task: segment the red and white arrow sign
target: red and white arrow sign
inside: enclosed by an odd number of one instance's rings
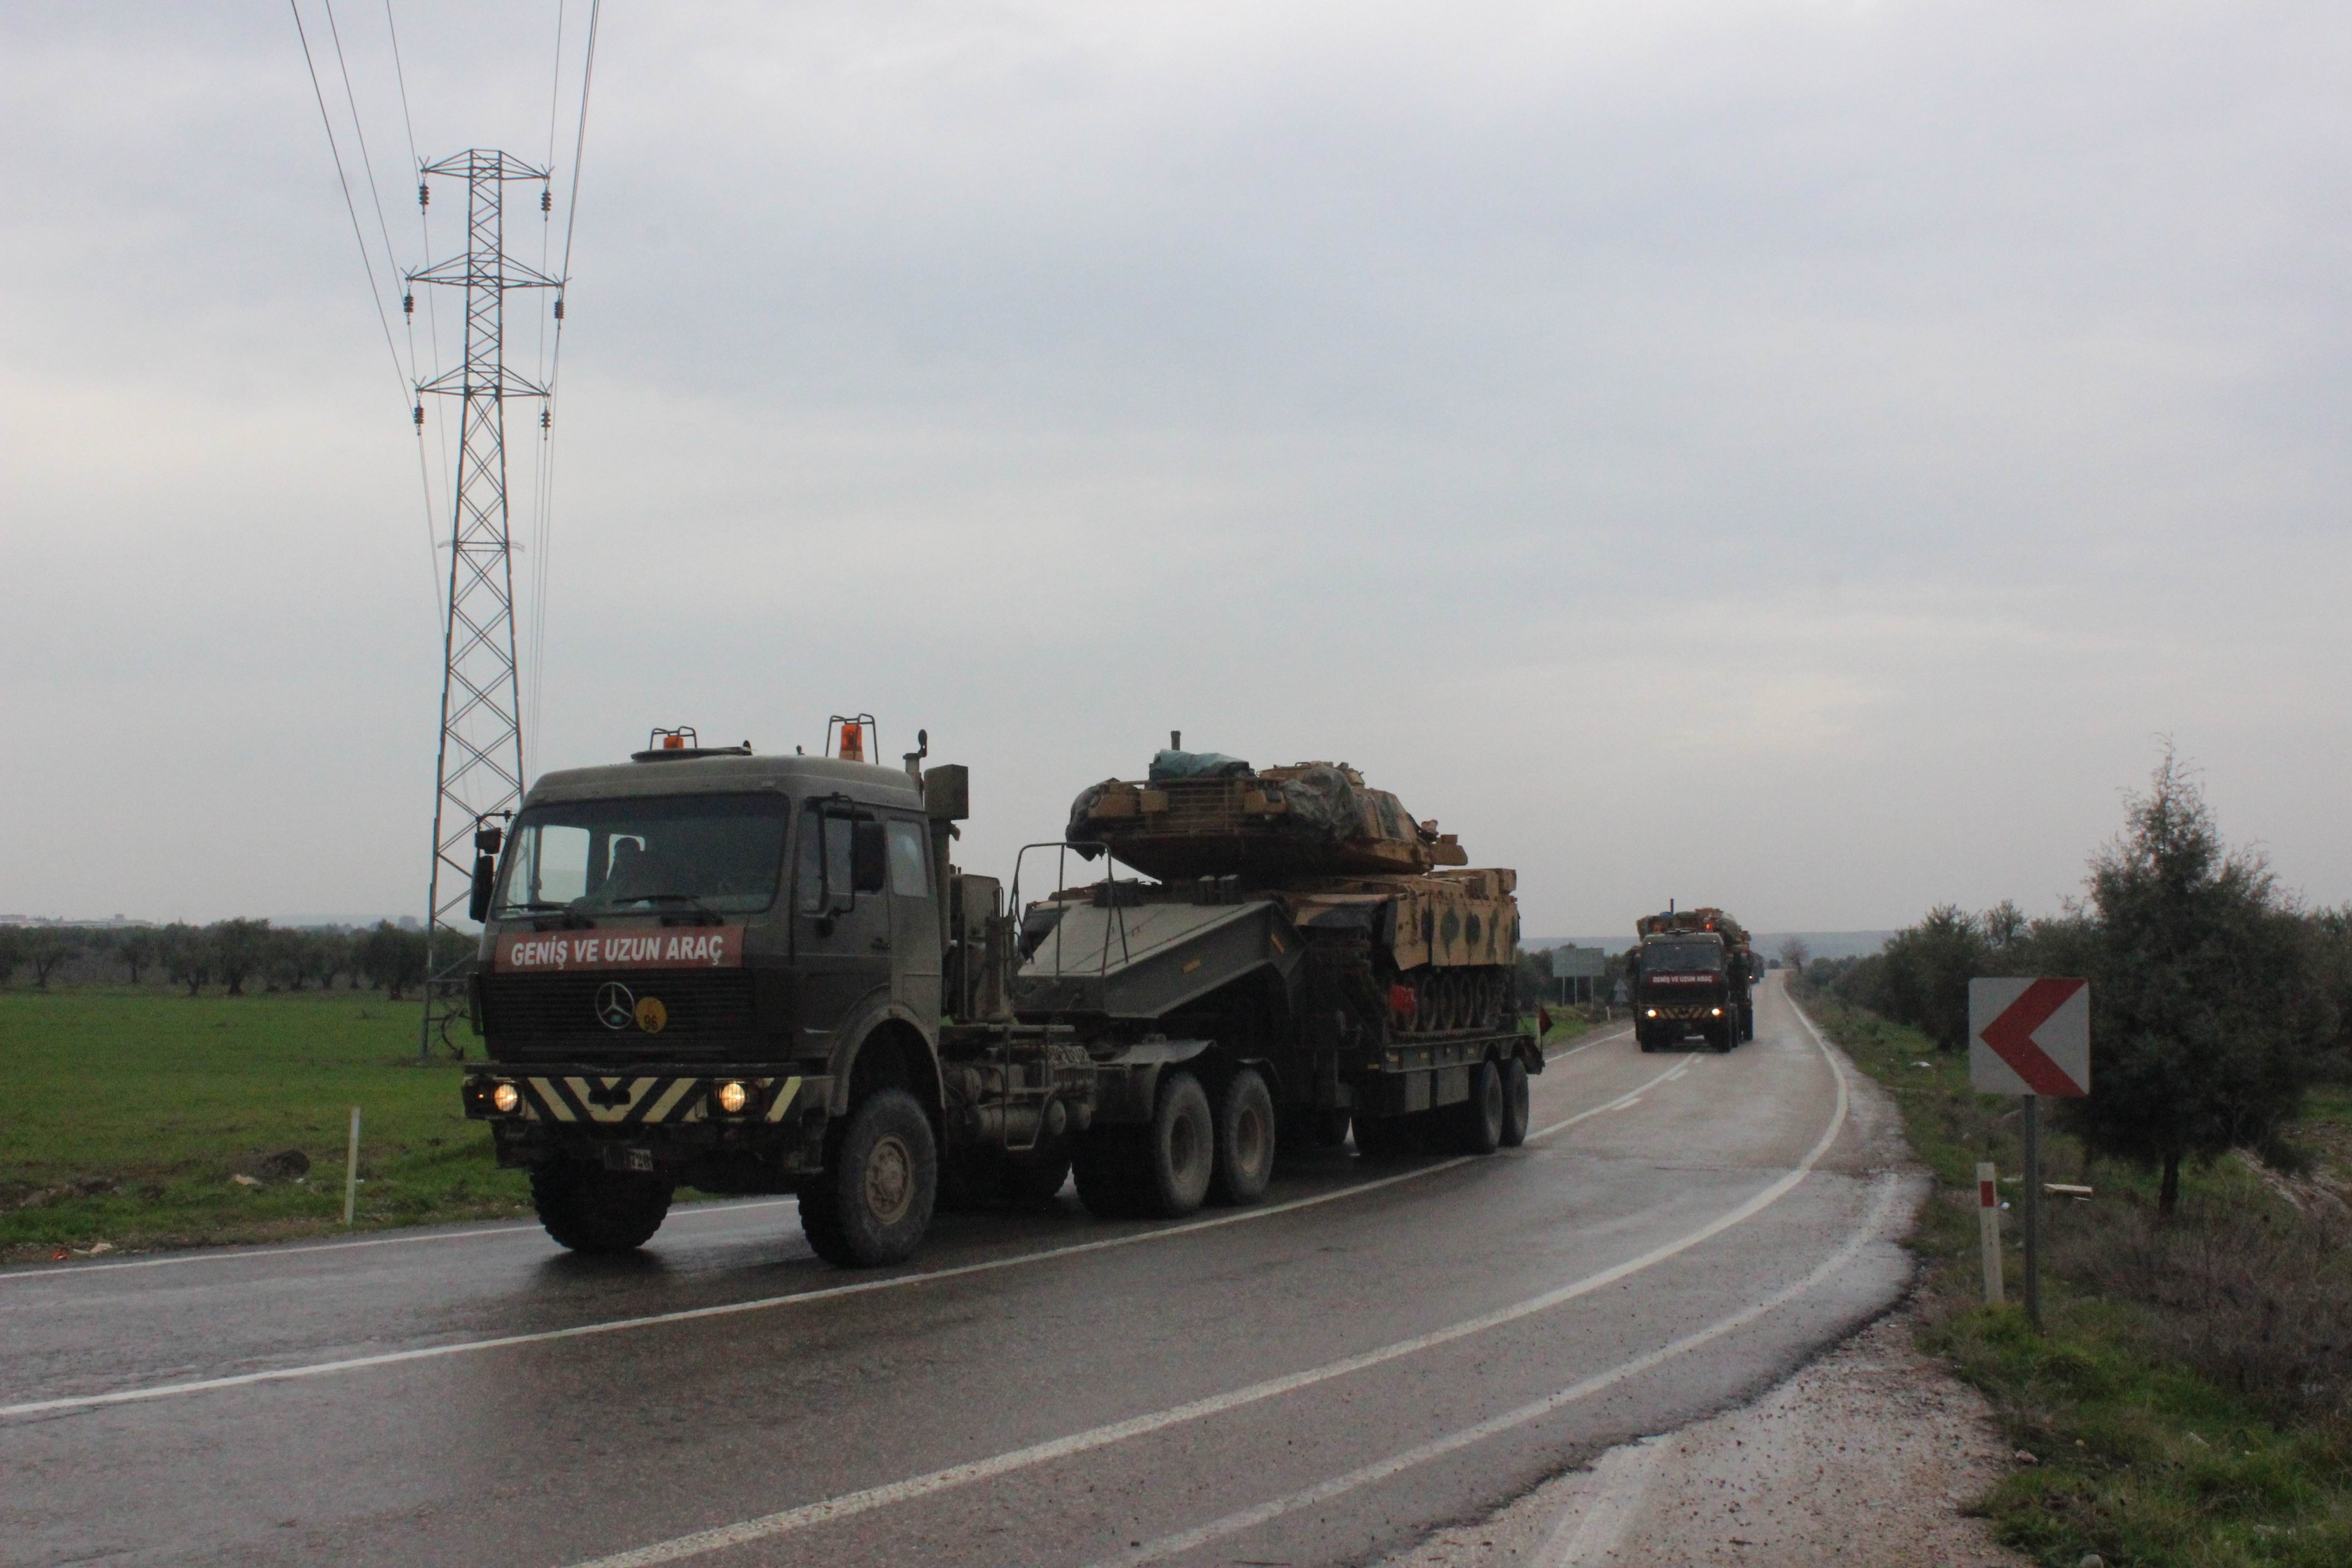
[[[1972,1087],[1982,1092],[2080,1098],[2089,1093],[2089,996],[2087,981],[2078,978],[1979,978],[1969,982],[1970,1075]]]

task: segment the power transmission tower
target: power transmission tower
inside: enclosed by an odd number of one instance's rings
[[[502,356],[503,295],[512,288],[561,288],[563,282],[506,257],[502,247],[502,189],[509,181],[541,182],[544,211],[549,171],[531,167],[498,151],[475,149],[423,167],[418,199],[428,203],[431,176],[464,178],[469,205],[466,253],[408,275],[410,310],[416,283],[465,289],[465,351],[459,366],[416,387],[418,392],[462,398],[461,436],[452,525],[445,629],[445,668],[428,906],[426,973],[420,1055],[430,1055],[436,1034],[455,1052],[449,1029],[466,1011],[466,986],[478,938],[456,923],[467,911],[475,855],[474,837],[484,818],[511,812],[520,803],[525,780],[518,679],[503,408],[509,397],[547,398],[549,391],[504,366]]]

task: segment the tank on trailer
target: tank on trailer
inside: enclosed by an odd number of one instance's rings
[[[1528,1074],[1542,1069],[1540,1047],[1518,1031],[1514,982],[1518,925],[1512,870],[1467,868],[1463,847],[1344,763],[1308,762],[1259,770],[1234,757],[1169,750],[1159,753],[1143,781],[1107,780],[1082,792],[1071,806],[1067,840],[1080,854],[1109,856],[1154,879],[1108,878],[1033,903],[1022,912],[1021,966],[1013,984],[1013,1006],[1024,1021],[1074,1024],[1090,1037],[1172,1037],[1214,1043],[1217,1057],[1255,1070],[1273,1087],[1287,1135],[1336,1139],[1351,1121],[1360,1149],[1381,1154],[1437,1139],[1459,1147],[1489,1147],[1524,1136]],[[1489,1130],[1487,1112],[1500,1102],[1500,1128]]]

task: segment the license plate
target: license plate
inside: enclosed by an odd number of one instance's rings
[[[654,1153],[649,1148],[625,1147],[607,1150],[605,1160],[606,1168],[621,1171],[651,1173],[655,1168]]]

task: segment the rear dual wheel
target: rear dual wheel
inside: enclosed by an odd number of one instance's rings
[[[1216,1111],[1213,1170],[1209,1190],[1210,1200],[1223,1205],[1240,1205],[1256,1202],[1270,1183],[1276,1146],[1276,1119],[1272,1098],[1262,1076],[1251,1068],[1238,1069],[1226,1085]]]
[[[1196,1211],[1208,1194],[1216,1172],[1218,1136],[1208,1097],[1196,1076],[1186,1070],[1161,1074],[1151,1121],[1141,1126],[1096,1126],[1078,1140],[1074,1161],[1080,1199],[1090,1211],[1101,1218],[1178,1217]],[[1270,1098],[1265,1108],[1265,1165],[1270,1174],[1273,1142]]]
[[[1515,1056],[1501,1064],[1504,1101],[1504,1121],[1500,1141],[1503,1147],[1518,1147],[1524,1143],[1528,1131],[1531,1110],[1530,1079],[1525,1061]]]
[[[1461,1152],[1475,1155],[1489,1154],[1501,1146],[1507,1111],[1503,1075],[1495,1060],[1480,1060],[1470,1068],[1469,1096],[1464,1102],[1449,1109],[1454,1142]]]

